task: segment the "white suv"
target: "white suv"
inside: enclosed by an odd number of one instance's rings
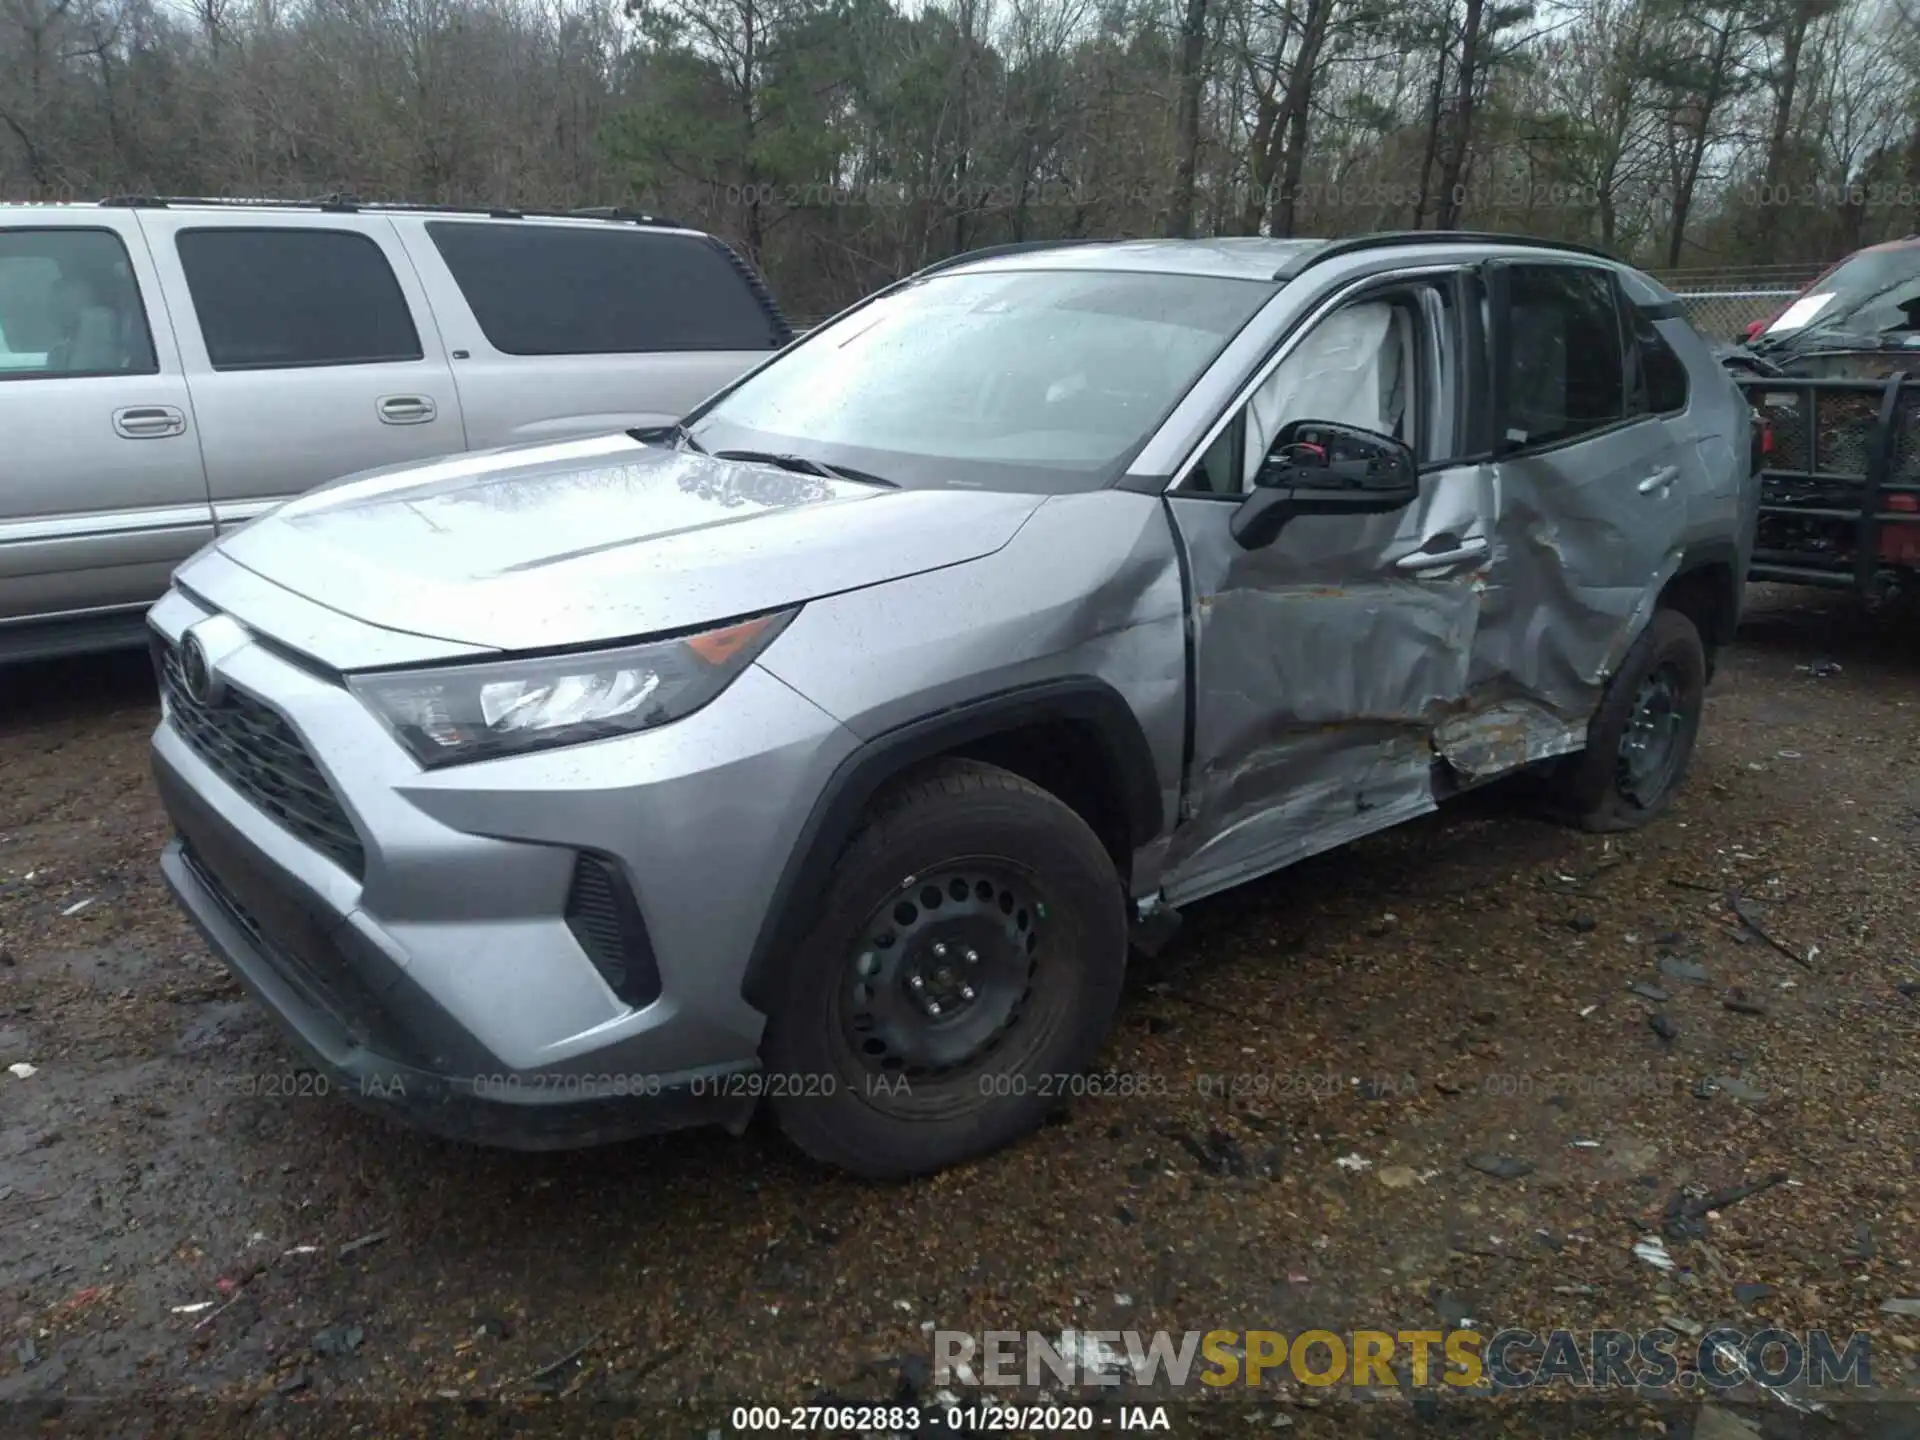
[[[0,205],[0,618],[0,662],[141,642],[143,612],[166,588],[170,571],[212,537],[339,475],[467,451],[668,424],[790,340],[792,333],[757,274],[715,237],[621,210],[556,215],[363,205],[344,198],[310,203],[127,199],[92,205]]]

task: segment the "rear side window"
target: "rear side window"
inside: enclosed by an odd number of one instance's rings
[[[766,351],[780,344],[771,315],[727,256],[716,244],[697,236],[654,233],[611,225],[603,229],[535,224],[434,221],[425,227],[459,286],[488,342],[502,353],[525,356],[721,350]]]
[[[1683,411],[1688,403],[1689,387],[1686,367],[1661,335],[1654,321],[1642,309],[1623,298],[1630,415],[1666,415]]]
[[[1620,422],[1625,415],[1624,355],[1611,275],[1598,269],[1571,265],[1516,265],[1508,270],[1509,326],[1506,348],[1507,439],[1529,448],[1561,442]]]
[[[124,243],[113,231],[95,228],[0,228],[0,380],[150,374],[157,372],[154,346],[138,287]]]
[[[401,288],[382,250],[372,239],[356,232],[303,228],[269,229],[213,228],[181,231],[177,238],[178,252],[213,369],[222,371],[366,364],[423,359],[420,339]]]

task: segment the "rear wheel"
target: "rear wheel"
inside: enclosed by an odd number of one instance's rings
[[[1637,641],[1608,686],[1589,725],[1587,749],[1569,759],[1547,785],[1552,807],[1583,829],[1602,832],[1630,830],[1642,826],[1665,809],[1685,776],[1703,713],[1707,661],[1698,630],[1686,616],[1672,610],[1660,610]]]
[[[771,1108],[786,1136],[817,1160],[867,1177],[894,1178],[936,1171],[1000,1147],[1036,1127],[1067,1089],[1061,1082],[1091,1063],[1107,1033],[1121,992],[1127,941],[1123,893],[1110,857],[1087,824],[1056,797],[1010,772],[975,762],[948,761],[888,791],[835,865],[813,932],[793,957],[770,1016],[762,1060],[774,1081]]]

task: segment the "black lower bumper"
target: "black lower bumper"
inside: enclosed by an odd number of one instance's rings
[[[752,1064],[673,1074],[620,1076],[511,1071],[488,1053],[400,967],[290,875],[258,852],[250,840],[157,758],[156,783],[178,832],[160,858],[168,886],[216,955],[291,1037],[326,1082],[317,1088],[448,1138],[513,1149],[542,1150],[580,1147],[706,1124],[743,1129],[754,1107],[749,1088],[737,1080]]]

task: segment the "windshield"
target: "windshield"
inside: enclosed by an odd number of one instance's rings
[[[1832,332],[1869,335],[1920,328],[1915,319],[1915,304],[1920,301],[1920,245],[1907,245],[1888,250],[1863,252],[1850,258],[1818,281],[1767,328],[1766,337],[1778,341],[1801,333]]]
[[[905,486],[949,486],[1065,492],[1109,485],[1228,342],[1278,287],[1269,282],[1172,274],[1039,270],[935,275],[876,300],[818,332],[720,400],[688,428],[692,441],[710,453],[744,450],[854,468]]]

